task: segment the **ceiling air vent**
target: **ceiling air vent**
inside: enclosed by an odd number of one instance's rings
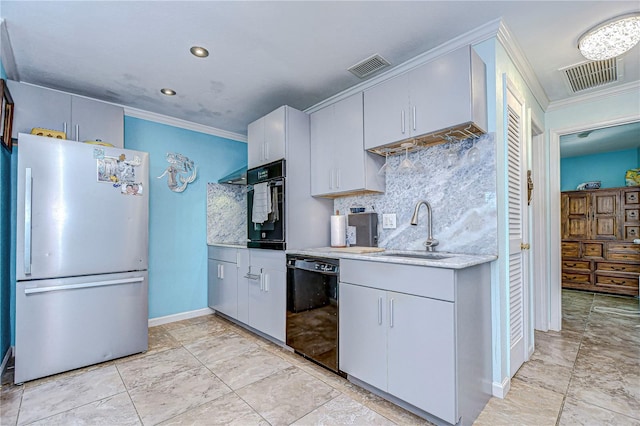
[[[606,60],[598,61],[590,61],[581,64],[560,69],[564,74],[573,93],[575,93],[616,82],[622,77],[622,59],[611,58]]]
[[[360,78],[364,78],[390,65],[390,63],[385,59],[378,54],[376,54],[348,68],[348,70],[356,76]]]

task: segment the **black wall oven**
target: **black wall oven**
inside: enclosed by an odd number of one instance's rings
[[[248,170],[247,175],[248,238],[247,247],[252,248],[286,250],[285,207],[285,160],[279,161]]]
[[[313,258],[297,255],[287,255],[287,297],[286,344],[299,354],[339,374],[345,375],[339,371],[338,359],[338,303],[339,259]]]

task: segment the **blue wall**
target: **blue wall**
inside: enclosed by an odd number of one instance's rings
[[[0,362],[2,361],[11,343],[11,281],[11,220],[10,220],[12,212],[11,205],[11,154],[5,149],[0,147]],[[6,71],[0,61],[0,78],[7,80]]]
[[[574,190],[581,183],[589,181],[601,181],[601,188],[607,188],[620,187],[625,186],[625,172],[630,169],[639,167],[639,163],[640,149],[632,149],[577,157],[561,158],[561,191]]]
[[[153,318],[200,309],[207,307],[206,193],[208,182],[215,182],[225,175],[247,164],[247,147],[244,143],[131,117],[125,117],[125,148],[150,152],[149,289],[149,317]],[[165,157],[168,152],[176,152],[186,156],[198,165],[198,178],[181,193],[176,193],[169,190],[166,177],[157,179],[168,165]]]

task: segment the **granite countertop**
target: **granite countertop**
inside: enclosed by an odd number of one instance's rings
[[[214,242],[212,243],[208,243],[209,246],[230,247],[231,248],[247,248],[247,243],[245,242]]]
[[[431,259],[415,257],[402,257],[402,255],[417,255],[427,253],[426,251],[413,251],[391,250],[369,253],[363,253],[345,252],[327,247],[296,250],[287,250],[286,254],[292,254],[319,257],[330,258],[349,259],[390,263],[434,267],[450,269],[462,269],[476,265],[496,260],[498,256],[490,255],[473,255],[442,252],[431,252],[436,255],[448,256],[440,259]]]

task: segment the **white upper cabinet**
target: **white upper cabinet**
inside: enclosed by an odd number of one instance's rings
[[[407,115],[410,109],[408,87],[408,74],[404,74],[386,81],[364,92],[364,145],[365,149],[381,146],[393,142],[405,139],[411,136],[410,130],[407,126]]]
[[[65,132],[67,140],[90,141],[100,140],[111,144],[117,147],[124,147],[124,113],[122,107],[94,100],[34,86],[24,84],[9,80],[8,86],[15,103],[12,137],[17,138],[19,133],[30,133],[33,128],[42,128]]]
[[[124,111],[122,107],[81,97],[71,96],[71,112],[72,118],[71,139],[78,141],[94,141],[99,140],[113,145],[119,147],[124,147]]]
[[[485,133],[487,129],[486,81],[485,64],[469,45],[449,53],[399,76],[384,82],[364,92],[364,126],[365,148],[370,149],[450,128],[472,123]]]
[[[31,133],[32,128],[43,128],[51,130],[61,131],[67,133],[67,138],[70,139],[69,134],[71,119],[71,96],[64,93],[28,85],[9,80],[7,84],[14,101],[14,112],[12,132],[12,138],[17,138],[19,133]]]
[[[248,129],[248,167],[251,168],[270,163],[274,161],[282,159],[286,157],[286,150],[287,106],[282,106],[263,117],[249,124]]]
[[[363,108],[363,93],[357,93],[311,114],[310,119],[311,167],[311,195],[316,196],[323,196],[332,197],[357,192],[384,192],[385,184],[383,176],[379,176],[377,172],[383,163],[382,157],[364,151]]]

